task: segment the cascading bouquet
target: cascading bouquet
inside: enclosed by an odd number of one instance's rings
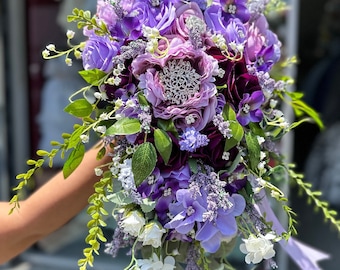
[[[273,3],[268,0],[124,0],[110,1],[98,0],[96,15],[92,16],[89,11],[74,9],[68,20],[82,28],[87,40],[77,45],[70,45],[75,32],[67,31],[70,50],[59,52],[52,43],[42,52],[45,59],[64,56],[67,64],[72,65],[71,54],[82,59],[84,70],[78,72],[89,85],[74,93],[65,111],[83,120],[81,125],[76,125],[72,134],[63,134],[63,143],[51,142],[56,147],[50,152],[39,150],[40,160],[28,162],[35,167],[19,178],[23,179],[19,186],[46,160],[52,161],[56,154],[70,152],[63,169],[66,178],[80,163],[85,151],[85,146],[94,130],[104,142],[98,152],[98,159],[109,154],[113,161],[95,170],[101,179],[95,186],[95,192],[89,199],[88,248],[84,249],[84,258],[79,260],[80,270],[92,264],[102,242],[106,242],[102,228],[106,226],[107,203],[114,206],[113,215],[117,222],[112,243],[106,243],[106,251],[114,256],[120,248],[130,247],[131,263],[125,269],[233,269],[227,259],[228,252],[234,249],[238,237],[242,242],[239,247],[247,264],[257,264],[266,259],[272,268],[276,267],[274,246],[278,243],[282,245],[302,269],[317,269],[317,258],[309,258],[302,245],[290,237],[295,233],[295,214],[289,206],[285,194],[279,189],[283,181],[289,179],[298,184],[325,214],[326,219],[340,230],[340,222],[336,220],[336,213],[328,209],[328,204],[320,200],[320,193],[311,191],[309,184],[304,182],[302,175],[294,172],[293,165],[287,164],[278,143],[283,136],[301,123],[313,119],[321,126],[317,113],[301,100],[302,94],[287,91],[290,78],[274,78],[271,73],[281,58],[281,44],[276,34],[270,30],[265,14]],[[287,215],[287,226],[284,230],[271,208],[272,200],[279,202]],[[283,101],[289,103],[298,115],[296,122],[289,123],[279,106]],[[16,203],[16,195],[11,202]]]

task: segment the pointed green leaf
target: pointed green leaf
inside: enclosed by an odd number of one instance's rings
[[[63,172],[64,178],[66,178],[71,175],[72,172],[78,167],[82,160],[84,156],[85,152],[85,146],[82,144],[78,144],[76,148],[73,149],[68,158],[64,164],[63,168]]]
[[[223,109],[222,115],[224,119],[225,120],[236,121],[236,114],[235,112],[229,104],[226,104]]]
[[[142,201],[141,208],[144,213],[148,213],[152,211],[155,207],[156,206],[156,202],[152,200],[151,200],[148,198],[144,198]]]
[[[141,125],[138,119],[134,118],[121,118],[111,126],[107,129],[105,135],[129,135],[137,133],[141,131]]]
[[[75,130],[74,131],[69,139],[68,145],[68,149],[74,148],[75,147],[80,143],[81,139],[80,137],[85,128],[85,126],[80,126]]]
[[[155,147],[149,142],[145,142],[138,147],[134,153],[132,159],[132,171],[134,175],[134,179],[137,187],[151,174],[155,167],[157,159],[157,156]]]
[[[94,86],[98,86],[102,81],[103,79],[107,74],[101,70],[97,69],[94,69],[90,70],[83,70],[79,71],[79,73],[86,82]]]
[[[157,126],[161,129],[165,131],[169,131],[170,132],[176,136],[178,136],[178,133],[173,121],[172,120],[168,120],[158,119],[157,124]]]
[[[250,166],[252,170],[256,171],[258,170],[257,167],[260,161],[260,154],[261,148],[258,142],[257,137],[257,136],[250,132],[249,132],[245,134],[245,136],[246,142],[249,153],[248,156],[250,160]]]
[[[239,121],[230,121],[230,125],[229,127],[231,130],[232,137],[229,139],[227,139],[225,144],[224,151],[228,151],[232,148],[234,147],[243,139],[244,133],[243,127],[237,122]]]
[[[139,92],[138,95],[138,101],[141,106],[149,106],[149,104],[145,96],[142,92]]]
[[[169,160],[172,150],[172,141],[168,134],[164,131],[160,129],[155,129],[154,134],[155,144],[156,148],[162,157],[164,161],[165,164],[167,164]]]
[[[79,99],[74,101],[65,107],[64,111],[76,117],[87,117],[91,114],[93,109],[91,104],[85,99]]]

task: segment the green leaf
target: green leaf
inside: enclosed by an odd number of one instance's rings
[[[151,200],[148,198],[144,198],[142,201],[141,208],[144,213],[148,213],[152,211],[155,207],[156,206],[156,202],[152,200]]]
[[[178,133],[173,121],[171,120],[158,119],[157,124],[157,126],[161,129],[165,131],[171,132],[173,134],[177,137],[178,135]]]
[[[91,104],[85,99],[79,99],[74,101],[65,107],[64,111],[76,117],[87,117],[91,114],[93,109]]]
[[[141,106],[149,106],[149,104],[145,96],[142,92],[138,92],[138,101]]]
[[[229,150],[235,146],[243,139],[244,133],[243,127],[236,121],[230,121],[230,125],[229,127],[231,130],[232,137],[229,139],[227,139],[225,144],[224,151],[228,151]]]
[[[78,144],[76,148],[73,149],[68,158],[64,164],[63,168],[63,172],[64,178],[66,178],[71,175],[72,172],[78,167],[82,160],[84,156],[85,152],[85,146],[82,144]]]
[[[226,104],[223,109],[222,115],[224,119],[224,120],[235,121],[236,121],[236,114],[235,112],[229,104]]]
[[[128,135],[137,133],[141,131],[141,125],[138,119],[134,118],[121,118],[111,126],[107,129],[105,135]]]
[[[134,175],[134,179],[137,187],[151,174],[155,167],[157,159],[157,156],[155,147],[149,142],[145,142],[138,147],[134,153],[132,157],[132,171]]]
[[[164,131],[160,129],[155,129],[154,132],[154,136],[155,144],[156,148],[162,157],[164,161],[165,164],[167,164],[171,155],[172,149],[172,141],[168,134]]]
[[[251,132],[249,132],[245,134],[245,136],[246,142],[249,153],[248,155],[250,160],[250,167],[255,171],[259,170],[257,168],[257,167],[260,161],[260,154],[261,148],[258,142],[257,137],[256,135]]]
[[[111,194],[107,196],[108,200],[119,206],[124,206],[129,204],[133,202],[132,198],[123,190],[120,191],[112,194]]]
[[[68,149],[74,148],[75,147],[79,144],[81,140],[80,137],[83,132],[85,128],[85,126],[80,126],[75,130],[74,131],[69,139],[68,145]]]
[[[83,70],[79,71],[79,73],[86,82],[94,86],[97,86],[101,84],[103,79],[107,74],[101,70],[97,69],[94,69],[90,70]]]

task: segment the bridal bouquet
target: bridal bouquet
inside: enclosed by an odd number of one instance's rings
[[[228,260],[228,253],[237,247],[244,255],[245,264],[258,264],[265,260],[275,269],[275,249],[277,244],[282,245],[298,264],[305,269],[317,269],[316,258],[309,258],[302,245],[290,237],[295,233],[295,215],[280,187],[288,179],[296,183],[324,213],[326,218],[340,230],[340,223],[335,219],[336,213],[328,209],[327,203],[320,200],[320,192],[314,192],[281,153],[279,141],[284,135],[303,122],[313,119],[322,126],[316,112],[301,100],[303,94],[288,92],[289,78],[273,76],[272,68],[281,64],[281,44],[276,34],[270,30],[266,15],[273,2],[268,0],[99,0],[96,15],[75,8],[67,21],[78,23],[87,39],[78,45],[71,44],[74,32],[68,30],[67,35],[70,50],[60,52],[52,43],[42,52],[45,59],[64,56],[66,64],[71,65],[74,58],[82,59],[84,69],[78,72],[89,85],[74,92],[65,111],[83,120],[81,125],[76,125],[72,134],[63,134],[63,143],[51,142],[56,148],[50,152],[40,150],[36,153],[43,158],[38,162],[28,162],[36,169],[47,159],[52,164],[54,155],[68,153],[63,170],[65,178],[80,164],[90,137],[98,134],[103,143],[98,150],[98,159],[109,154],[113,161],[94,170],[101,179],[95,186],[95,192],[89,199],[88,248],[84,248],[84,258],[79,260],[79,269],[92,265],[101,242],[106,242],[106,252],[115,256],[120,248],[128,248],[131,262],[125,269],[233,269]],[[103,234],[108,204],[113,205],[113,216],[117,222],[112,242],[108,241]],[[291,124],[279,107],[284,101],[291,105],[297,116],[296,121]],[[287,216],[288,223],[281,225],[270,205],[277,201]]]

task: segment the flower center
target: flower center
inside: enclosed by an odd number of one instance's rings
[[[199,91],[200,81],[201,75],[199,75],[191,65],[189,61],[185,61],[181,59],[179,60],[174,60],[168,61],[167,65],[162,70],[159,75],[162,83],[164,87],[165,95],[165,99],[172,104],[179,105],[185,103],[188,99],[192,97]]]
[[[250,108],[249,103],[248,105],[247,103],[243,105],[242,111],[246,114],[248,114],[250,110]]]
[[[195,209],[191,206],[189,206],[186,211],[187,215],[190,216],[194,214],[195,213]]]
[[[230,4],[229,6],[228,4],[227,11],[227,12],[231,14],[235,14],[237,9],[236,5]]]

